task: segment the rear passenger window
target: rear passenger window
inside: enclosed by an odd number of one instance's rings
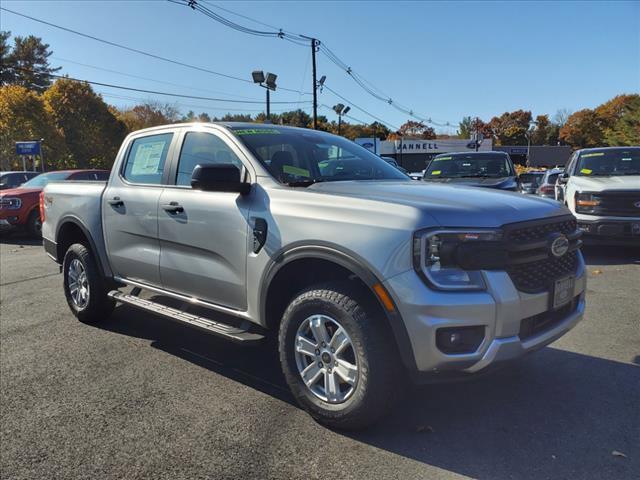
[[[232,163],[242,170],[242,163],[228,145],[220,138],[213,134],[201,132],[188,132],[185,137],[179,159],[178,164],[178,169],[176,177],[176,185],[189,186],[191,185],[192,172],[197,165],[212,164],[227,164]]]
[[[134,183],[147,184],[153,184],[157,185],[161,184],[163,172],[168,151],[173,135],[172,133],[169,133],[138,138],[133,141],[125,164],[124,177],[127,181]]]

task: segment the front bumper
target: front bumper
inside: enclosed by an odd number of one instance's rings
[[[399,312],[407,332],[415,364],[409,366],[414,373],[427,374],[433,379],[449,377],[451,373],[473,374],[484,371],[497,364],[512,360],[543,347],[565,334],[579,322],[584,314],[586,281],[584,259],[578,254],[579,259],[573,294],[574,302],[571,309],[561,310],[547,326],[534,334],[521,337],[522,322],[549,312],[550,297],[548,292],[532,294],[517,291],[507,272],[489,271],[483,272],[488,291],[472,292],[447,292],[430,290],[413,270],[387,279],[383,284],[394,298]],[[440,350],[436,344],[436,333],[439,328],[462,327],[479,326],[484,327],[485,335],[478,348],[473,353],[447,354]]]
[[[17,228],[17,224],[19,221],[19,217],[17,216],[13,216],[9,215],[3,218],[0,218],[0,231],[7,231],[12,230]]]
[[[640,218],[634,217],[598,217],[590,215],[585,215],[577,214],[578,223],[578,227],[583,233],[582,239],[585,244],[631,245],[640,246]]]

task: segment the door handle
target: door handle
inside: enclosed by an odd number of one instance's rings
[[[171,202],[168,204],[163,204],[162,207],[164,210],[170,213],[180,213],[184,212],[184,208],[177,202]]]
[[[108,200],[108,203],[112,206],[116,207],[123,206],[124,204],[124,202],[119,198],[121,197],[113,197],[112,199]]]

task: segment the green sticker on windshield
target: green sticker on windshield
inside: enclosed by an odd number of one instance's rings
[[[287,165],[283,165],[282,169],[284,173],[306,177],[310,177],[310,173],[308,170],[293,166]]]
[[[438,157],[434,158],[434,162],[435,161],[449,160],[453,157],[449,156],[445,156],[447,157]]]
[[[585,175],[589,175],[593,172],[592,171],[591,169],[584,168],[580,170],[580,174],[581,173]]]
[[[234,130],[235,135],[247,135],[270,134],[280,134],[280,131],[276,129],[261,128],[259,129],[250,129]]]
[[[581,154],[581,158],[586,158],[600,156],[604,156],[604,152],[597,152],[595,153],[590,153],[582,155]]]
[[[431,175],[440,175],[441,173],[441,171],[439,170],[435,170],[431,172]]]

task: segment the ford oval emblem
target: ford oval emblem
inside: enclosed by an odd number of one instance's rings
[[[636,208],[640,208],[640,201],[638,201],[634,203],[634,205]]]
[[[557,258],[561,257],[566,254],[569,248],[569,241],[564,235],[560,235],[553,240],[550,246],[550,250],[553,256]]]

